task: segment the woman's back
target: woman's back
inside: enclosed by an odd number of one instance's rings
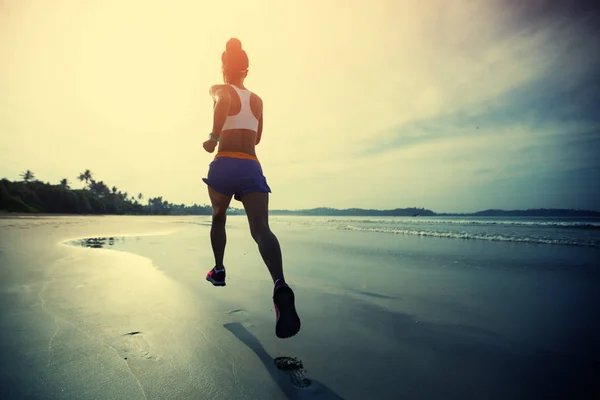
[[[211,88],[211,93],[215,99],[215,105],[217,96],[226,96],[229,100],[229,108],[226,119],[221,132],[218,152],[240,152],[255,156],[255,146],[260,140],[260,136],[262,132],[262,99],[254,93],[243,87],[240,87],[230,84],[224,85],[216,85]]]

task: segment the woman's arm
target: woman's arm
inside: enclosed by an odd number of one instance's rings
[[[228,91],[224,85],[215,85],[208,91],[214,100],[213,121],[213,128],[211,134],[212,138],[218,139],[229,112],[230,104],[230,96]],[[217,141],[210,138],[203,143],[203,147],[207,152],[211,153],[216,149]]]
[[[219,91],[226,88],[228,86],[223,84],[218,84],[210,87],[209,92],[210,96],[214,98]]]
[[[257,130],[256,143],[255,143],[257,146],[260,142],[262,134],[263,128],[263,117],[261,113],[261,118],[260,116],[259,121]]]
[[[212,137],[219,138],[222,129],[224,125],[228,115],[230,107],[231,101],[230,94],[225,85],[216,85],[211,88],[211,94],[213,97],[215,102],[214,105],[213,122]]]

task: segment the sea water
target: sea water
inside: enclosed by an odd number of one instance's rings
[[[293,217],[287,216],[283,217],[275,216],[274,221],[294,225],[302,225],[329,229],[359,231],[444,238],[460,240],[476,240],[532,243],[577,246],[600,247],[600,218],[558,218],[524,217],[369,217],[307,217],[303,216]]]

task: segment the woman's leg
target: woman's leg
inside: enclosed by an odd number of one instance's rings
[[[295,297],[291,288],[284,282],[284,278],[282,266],[282,256],[280,246],[276,237],[270,229],[268,222],[268,193],[260,192],[253,192],[241,196],[248,219],[252,236],[258,245],[260,253],[268,268],[275,285],[273,292],[273,300],[276,316],[276,323],[275,328],[276,336],[280,338],[288,338],[297,334],[301,327],[301,322],[295,307]]]
[[[226,241],[226,232],[225,228],[226,218],[226,212],[229,206],[232,196],[223,195],[209,186],[208,189],[209,195],[212,205],[212,222],[210,234],[211,243],[215,260],[215,267],[218,269],[224,269],[223,262]]]
[[[284,276],[282,266],[282,255],[279,243],[276,237],[270,229],[268,221],[268,193],[255,192],[242,195],[241,199],[248,218],[251,234],[253,238],[258,245],[260,253],[269,271],[274,282],[278,280],[284,281]]]

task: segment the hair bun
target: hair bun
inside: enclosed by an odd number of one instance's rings
[[[229,53],[233,53],[242,51],[242,44],[240,40],[236,38],[230,38],[226,45],[226,52]]]

